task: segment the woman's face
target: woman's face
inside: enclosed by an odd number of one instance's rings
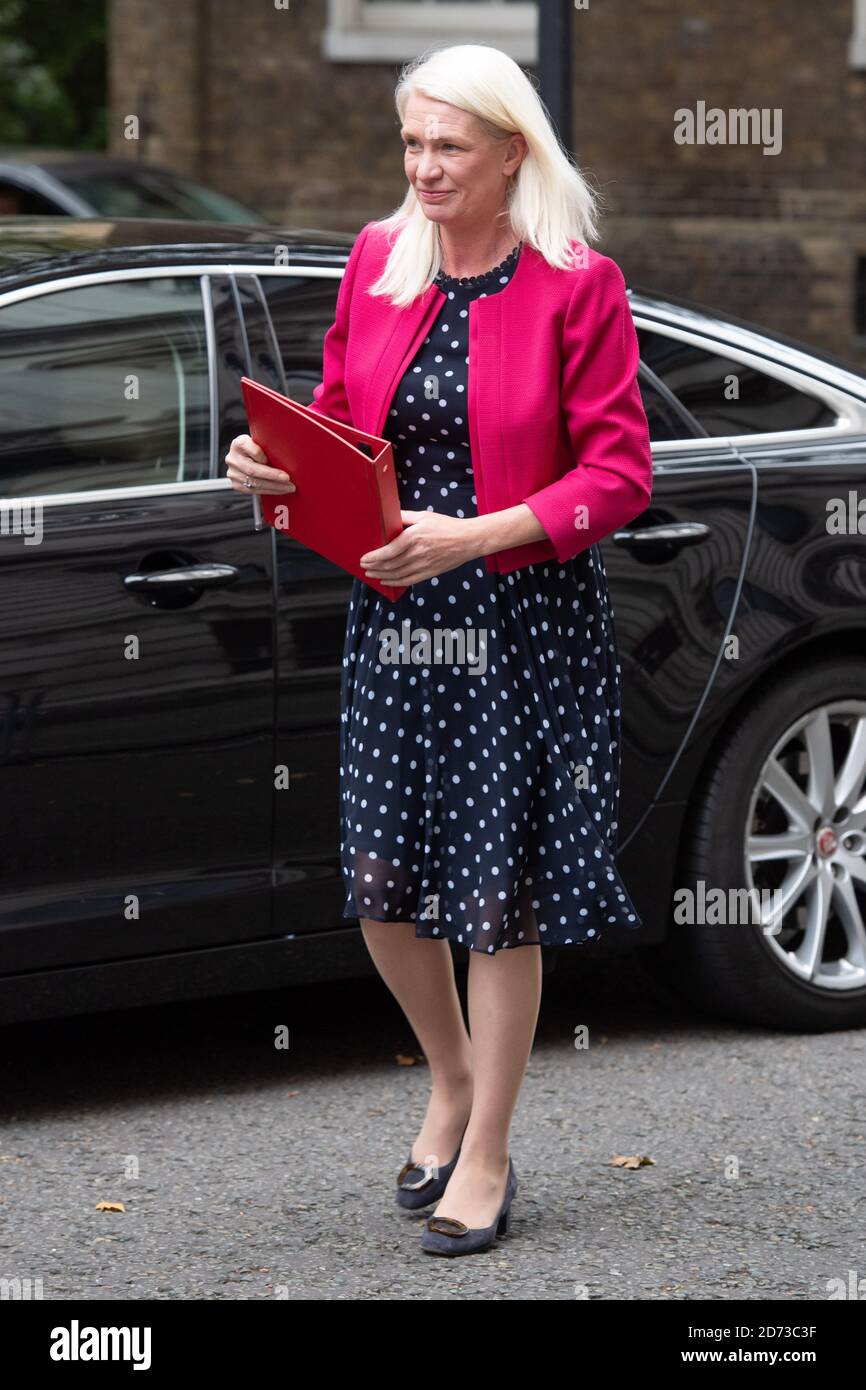
[[[475,117],[449,104],[415,94],[407,103],[401,130],[406,174],[427,217],[441,225],[490,223],[504,206],[508,179],[518,168],[526,148],[524,136],[515,133],[508,141],[492,141]]]

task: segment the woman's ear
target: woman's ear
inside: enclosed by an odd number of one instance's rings
[[[503,167],[503,173],[510,176],[517,172],[528,149],[528,144],[522,133],[516,131],[510,138]]]

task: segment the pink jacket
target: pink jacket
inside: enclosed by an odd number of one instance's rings
[[[614,261],[584,246],[582,267],[566,270],[551,267],[537,251],[524,243],[513,278],[502,290],[470,303],[467,414],[478,513],[487,514],[526,502],[543,526],[546,538],[485,556],[488,571],[503,573],[547,559],[567,560],[643,512],[651,496],[652,464],[648,425],[636,379],[639,352],[622,273]],[[335,318],[324,339],[322,382],[315,388],[311,408],[380,436],[397,386],[447,296],[433,284],[411,304],[401,309],[363,292],[380,274],[389,253],[385,231],[375,221],[364,225],[351,250],[339,290]]]

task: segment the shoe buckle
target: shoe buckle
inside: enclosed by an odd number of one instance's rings
[[[431,1216],[426,1223],[429,1231],[439,1233],[456,1238],[466,1235],[469,1230],[468,1226],[456,1219],[452,1218]]]
[[[411,1191],[421,1190],[434,1180],[437,1175],[438,1169],[435,1163],[426,1164],[419,1161],[414,1161],[410,1159],[403,1167],[397,1177],[397,1185],[404,1190]],[[412,1170],[420,1170],[425,1175],[418,1181],[409,1183],[404,1181],[406,1175]]]

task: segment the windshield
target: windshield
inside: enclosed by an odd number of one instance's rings
[[[258,213],[227,196],[183,178],[157,170],[136,168],[128,173],[111,172],[64,176],[63,181],[69,188],[93,206],[97,214],[113,217],[160,217],[223,221],[252,225],[265,225],[265,219]]]

